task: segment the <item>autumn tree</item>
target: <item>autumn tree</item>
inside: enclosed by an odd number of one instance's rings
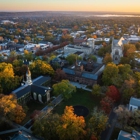
[[[27,51],[29,50],[24,50],[24,59],[29,61],[33,60],[33,56],[32,52]]]
[[[3,93],[7,93],[9,92],[19,85],[21,78],[17,76],[14,75],[13,67],[12,64],[6,63],[2,62],[4,63],[0,63],[0,89],[2,92]]]
[[[104,96],[106,97],[102,98],[101,102],[100,100],[101,108],[106,114],[109,114],[113,106],[114,101],[113,100],[113,99],[108,96]]]
[[[67,77],[64,71],[60,69],[58,69],[55,71],[54,78],[55,81],[60,81],[66,79],[67,79]]]
[[[104,58],[103,61],[105,64],[112,62],[112,58],[110,54],[108,53],[106,53]]]
[[[71,84],[70,81],[66,80],[62,80],[62,81],[53,85],[53,93],[57,96],[60,94],[62,94],[63,98],[67,100],[68,99],[72,97],[72,93],[76,92],[76,87]]]
[[[64,113],[61,117],[61,122],[59,126],[57,128],[57,132],[59,136],[60,140],[65,140],[67,138],[69,140],[77,140],[84,139],[84,137],[86,133],[84,129],[85,129],[85,120],[83,116],[78,116],[75,114],[74,113],[74,108],[71,106],[66,106],[64,112]]]
[[[114,102],[115,102],[119,101],[120,97],[120,95],[119,91],[115,86],[111,85],[110,87],[109,85],[107,92],[106,91],[106,96],[110,97]]]
[[[117,64],[112,63],[108,63],[105,68],[103,72],[102,80],[105,85],[111,85],[113,82],[113,78],[117,77],[118,75],[119,70],[117,66],[115,65]]]
[[[57,114],[53,114],[51,113],[45,114],[45,111],[43,114],[39,114],[39,115],[36,119],[33,125],[33,128],[32,129],[34,134],[38,136],[40,136],[48,140],[54,140],[59,139],[58,136],[57,132],[57,128],[60,124],[60,116]]]
[[[135,90],[135,80],[132,78],[128,80],[125,80],[122,86],[121,91],[123,99],[125,102],[128,102],[131,96],[134,96]]]
[[[92,88],[92,94],[96,96],[100,96],[101,94],[101,89],[100,85],[96,84],[94,84]]]
[[[135,45],[131,44],[124,44],[124,49],[123,53],[124,51],[124,56],[128,56],[132,53],[136,51],[136,49]]]
[[[133,72],[130,65],[128,64],[126,64],[122,65],[124,64],[120,64],[118,65],[119,73],[121,76],[124,83],[124,80],[129,80],[132,76]]]
[[[91,136],[93,135],[97,137],[98,137],[99,140],[99,136],[104,129],[105,131],[105,129],[107,125],[108,118],[107,115],[105,115],[103,111],[100,111],[96,108],[94,108],[94,109],[91,115],[92,115],[90,119],[89,118],[88,126],[89,132]]]
[[[36,77],[40,75],[47,75],[45,74],[53,75],[54,74],[54,70],[53,69],[50,65],[51,64],[49,64],[44,61],[40,60],[38,60],[34,61],[31,65],[30,63],[30,66],[29,66],[32,73],[33,77]]]
[[[130,119],[131,115],[131,113],[125,106],[121,105],[119,105],[118,108],[115,108],[114,111],[115,112],[117,116],[117,120],[120,125],[122,128],[123,130],[127,124],[129,119]]]
[[[22,107],[23,106],[21,106],[17,103],[17,99],[16,98],[13,94],[7,95],[2,95],[1,93],[0,98],[0,109],[1,115],[12,121],[15,121],[17,123],[21,123],[24,119],[26,115]]]

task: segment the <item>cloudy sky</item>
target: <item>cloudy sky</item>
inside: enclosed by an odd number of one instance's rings
[[[0,11],[103,11],[120,12],[135,12],[140,13],[140,0],[0,0]]]

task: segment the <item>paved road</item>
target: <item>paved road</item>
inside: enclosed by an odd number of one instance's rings
[[[44,107],[41,111],[45,111],[47,113],[51,111],[52,109],[53,111],[53,108],[57,105],[63,100],[62,95],[57,96],[51,103],[50,102],[51,106],[48,106],[48,105]],[[33,121],[30,119],[24,126],[25,128],[30,130],[33,124]]]
[[[116,121],[116,114],[112,111],[110,114],[108,124],[109,122],[109,125],[106,129],[106,130],[101,133],[101,140],[110,140],[112,133],[113,132]]]

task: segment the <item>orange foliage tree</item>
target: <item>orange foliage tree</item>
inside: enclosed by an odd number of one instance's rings
[[[0,113],[1,115],[9,120],[14,121],[17,123],[21,123],[22,122],[26,115],[22,107],[23,106],[21,106],[17,103],[17,99],[16,98],[13,94],[7,95],[0,94]]]
[[[70,140],[78,140],[84,137],[84,136],[86,132],[84,129],[86,124],[85,125],[85,120],[83,116],[78,116],[74,114],[74,108],[71,106],[66,106],[64,112],[64,113],[61,117],[61,126],[60,124],[57,128],[57,132],[59,136],[60,140],[65,140],[67,138]]]

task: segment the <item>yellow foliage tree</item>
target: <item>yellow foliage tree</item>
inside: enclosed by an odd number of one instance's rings
[[[8,119],[12,121],[15,121],[17,123],[21,123],[25,117],[26,115],[22,107],[23,106],[21,106],[17,103],[17,99],[16,99],[15,95],[11,94],[10,95],[6,95],[0,94],[0,114]]]
[[[38,60],[34,61],[30,66],[30,69],[32,73],[32,75],[36,76],[34,75],[38,76],[42,74],[43,75],[50,74],[48,75],[53,75],[54,73],[54,71],[50,64],[48,64],[44,61],[40,60]]]
[[[12,64],[3,62],[4,63],[0,63],[0,77],[14,77],[14,73]]]
[[[83,116],[78,116],[74,114],[74,110],[72,106],[66,106],[64,112],[64,113],[61,117],[61,122],[59,126],[57,128],[57,132],[59,136],[60,140],[66,140],[64,139],[74,140],[78,140],[83,138],[86,133],[84,129],[86,124],[85,125],[85,120]]]

